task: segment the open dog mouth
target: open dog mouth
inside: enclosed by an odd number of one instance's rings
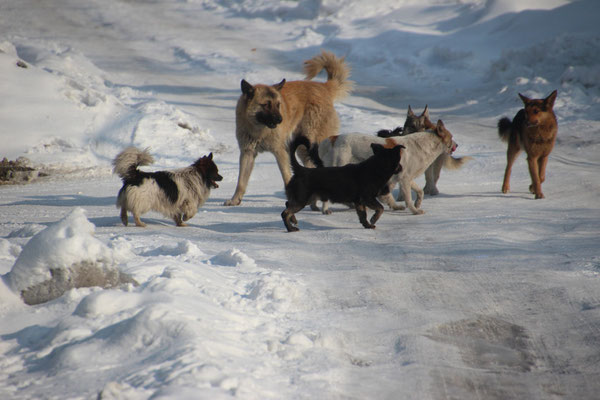
[[[220,181],[224,178],[221,177],[223,176],[217,175],[216,179],[208,179],[210,187],[215,188],[215,189],[219,187],[219,186],[216,181]]]

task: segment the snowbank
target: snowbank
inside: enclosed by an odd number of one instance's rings
[[[58,297],[71,288],[98,286],[103,287],[114,287],[124,283],[136,283],[131,278],[117,270],[114,265],[118,262],[119,258],[116,252],[94,237],[94,225],[88,221],[82,208],[76,208],[66,217],[34,236],[23,249],[11,270],[5,278],[13,291],[21,294],[27,304],[38,304]]]

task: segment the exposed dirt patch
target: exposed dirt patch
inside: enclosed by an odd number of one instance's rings
[[[20,184],[29,183],[41,177],[47,176],[47,174],[36,169],[30,166],[29,160],[23,157],[20,157],[14,161],[3,158],[0,162],[0,185],[9,184]]]

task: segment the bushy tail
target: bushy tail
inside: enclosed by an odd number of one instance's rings
[[[348,80],[350,73],[350,67],[345,63],[344,58],[338,58],[332,52],[322,51],[322,53],[304,62],[304,70],[307,80],[313,79],[321,70],[325,69],[327,73],[327,83],[333,85],[335,90],[335,99],[339,100],[347,96],[352,90],[354,86],[354,82]]]
[[[128,147],[118,154],[115,158],[112,163],[114,167],[113,172],[123,179],[131,178],[136,173],[139,166],[148,165],[152,164],[154,160],[152,156],[149,152],[149,148],[142,150],[135,147]]]
[[[498,127],[498,133],[500,137],[501,141],[508,142],[509,139],[511,134],[512,128],[512,123],[510,119],[506,117],[504,117],[499,120],[497,125]]]
[[[474,159],[473,158],[469,156],[464,156],[458,158],[452,157],[448,157],[445,159],[443,167],[447,169],[453,170],[461,168],[464,164],[470,160]]]

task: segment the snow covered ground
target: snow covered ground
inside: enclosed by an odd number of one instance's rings
[[[114,0],[10,0],[0,3],[0,158],[25,157],[51,175],[30,185],[0,187],[0,399],[594,399],[600,390],[600,29],[600,3],[595,0],[394,0],[370,1],[318,0],[281,1],[193,0],[120,1]],[[252,83],[302,79],[301,64],[323,48],[346,58],[357,86],[352,96],[337,105],[343,131],[373,132],[402,125],[409,103],[418,112],[428,103],[432,119],[442,119],[459,144],[457,154],[475,157],[459,171],[442,171],[438,196],[424,198],[425,215],[386,211],[373,231],[361,228],[355,212],[336,204],[328,217],[307,209],[298,214],[300,233],[287,234],[280,217],[285,201],[281,179],[272,154],[259,155],[245,199],[238,208],[221,205],[234,194],[238,165],[234,110],[242,77]],[[111,174],[111,160],[124,146],[150,147],[157,161],[152,169],[181,167],[212,151],[224,180],[185,229],[158,214],[143,215],[148,228],[123,227],[114,204],[121,181]],[[521,106],[517,93],[543,98],[556,88],[559,92],[555,108],[559,123],[558,141],[549,161],[544,200],[532,200],[524,154],[514,166],[510,194],[500,193],[507,145],[499,141],[495,125],[500,116],[512,117]],[[17,296],[20,286],[46,279],[51,268],[78,260],[109,262],[138,281],[118,289],[77,288],[50,302],[29,307]]]

